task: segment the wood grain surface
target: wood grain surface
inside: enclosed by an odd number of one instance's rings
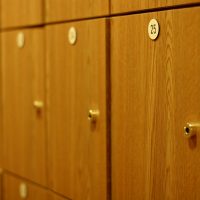
[[[200,1],[198,0],[164,0],[166,1],[158,0],[141,0],[143,1],[137,0],[125,0],[127,1],[121,0],[111,0],[111,13],[118,13],[129,12],[134,11],[143,10],[162,7],[174,6],[191,4],[196,3],[200,3]]]
[[[12,200],[10,199],[17,200],[21,200],[22,198],[20,195],[20,186],[21,184],[25,184],[27,188],[27,195],[26,199],[29,200],[69,200],[67,199],[62,197],[48,190],[37,185],[22,179],[9,174],[4,174],[3,179],[3,199],[6,200]]]
[[[44,75],[45,71],[44,41],[44,30],[40,28],[33,29],[7,32],[1,33],[2,45],[2,71],[3,93],[3,164],[6,169],[23,177],[45,185],[46,183],[46,146],[45,123],[45,107],[41,112],[37,112],[33,105],[34,100],[42,100],[45,104],[45,82]],[[21,31],[25,37],[25,44],[23,48],[19,48],[17,45],[17,36]]]
[[[42,0],[2,0],[1,3],[1,27],[4,28],[16,27],[23,26],[27,26],[36,25],[44,23],[44,15],[45,15],[43,11],[44,9],[44,1]]]
[[[10,199],[17,200],[21,200],[22,198],[20,195],[20,186],[21,184],[25,184],[27,187],[27,200],[49,200],[48,197],[48,191],[35,185],[29,183],[22,179],[17,178],[13,176],[7,175],[5,173],[3,180],[3,199],[6,200],[12,200]]]
[[[82,0],[67,0],[69,1],[63,0],[46,0],[46,22],[62,21],[66,20],[79,19],[84,18],[101,16],[108,15],[109,13],[109,0]]]
[[[111,126],[112,134],[112,194],[114,200],[158,200],[162,199],[179,200],[196,200],[200,199],[200,192],[199,188],[200,180],[200,156],[199,133],[191,139],[184,138],[183,128],[187,122],[200,121],[200,96],[199,92],[200,84],[200,40],[199,36],[200,32],[200,26],[198,26],[200,19],[200,8],[190,8],[161,12],[112,18],[111,21],[111,74],[112,92],[111,96],[112,100],[112,122]],[[149,20],[156,17],[160,25],[160,33],[159,38],[155,41],[150,40],[147,29]]]
[[[0,169],[0,200],[3,200],[3,169]]]
[[[106,112],[107,108],[106,101],[107,96],[106,83],[107,60],[106,39],[107,36],[106,31],[107,24],[105,19],[95,20],[57,25],[47,26],[46,30],[47,42],[47,52],[48,106],[48,142],[49,146],[48,150],[49,182],[49,187],[71,199],[78,200],[106,200],[107,194],[107,122]],[[96,124],[92,124],[88,119],[88,113],[89,109],[99,109],[100,115]],[[68,38],[68,32],[71,27],[75,28],[77,32],[77,42],[73,45],[70,44]]]

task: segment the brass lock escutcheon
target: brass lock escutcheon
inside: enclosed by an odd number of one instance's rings
[[[196,135],[199,130],[200,132],[200,123],[198,122],[190,122],[185,124],[187,125],[184,127],[184,133],[185,137],[190,138],[195,135]]]
[[[96,122],[98,118],[100,113],[99,110],[96,110],[90,109],[88,113],[88,120],[94,123]]]
[[[33,102],[33,106],[38,110],[41,110],[44,106],[44,105],[43,101],[39,101],[37,100]]]

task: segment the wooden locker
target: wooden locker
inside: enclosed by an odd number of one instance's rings
[[[111,0],[111,12],[112,14],[128,12],[142,10],[150,9],[155,8],[160,8],[164,7],[181,5],[199,3],[200,1],[198,0],[164,0],[166,1],[159,0],[161,1],[155,0],[142,0],[144,1],[136,0],[125,0],[127,1],[121,0]]]
[[[43,3],[44,4],[43,0],[1,0],[1,24],[2,28],[6,28],[24,26],[29,26],[41,24],[43,23],[44,14],[43,11],[44,7]]]
[[[47,45],[47,61],[48,93],[48,154],[49,186],[55,191],[62,194],[71,199],[76,200],[94,199],[97,200],[105,200],[107,195],[107,121],[106,112],[107,108],[106,101],[107,96],[106,92],[107,50],[106,46],[107,38],[107,24],[105,19],[80,22],[49,26],[46,27]],[[89,116],[89,109],[101,112],[96,116],[94,112]]]
[[[30,200],[68,200],[44,188],[36,184],[34,184],[25,180],[14,176],[10,174],[4,174],[3,179],[3,192],[4,190],[3,196],[3,200],[12,200],[10,199],[17,200],[25,199]]]
[[[195,133],[196,135],[190,138],[186,138],[184,132],[184,128],[187,122],[199,122],[200,118],[200,97],[199,93],[200,85],[200,37],[200,29],[199,25],[200,17],[200,8],[188,8],[175,10],[113,18],[111,20],[111,92],[112,106],[111,117],[112,121],[111,125],[112,129],[112,195],[114,200],[134,200],[152,199],[157,200],[164,199],[177,200],[200,199],[200,189],[199,191],[200,177],[199,167],[200,165],[200,133],[198,127]],[[149,22],[152,18],[156,18],[160,25],[160,36],[154,41],[149,38],[148,31],[148,26]]]
[[[104,16],[109,14],[109,0],[83,0],[85,1],[79,0],[67,0],[69,1],[63,0],[56,0],[58,1],[52,0],[46,0],[46,22],[64,21],[68,20],[86,18],[91,17]]]
[[[46,153],[45,118],[45,111],[44,107],[45,95],[44,91],[45,87],[44,77],[45,73],[44,50],[44,30],[41,28],[35,28],[33,29],[16,31],[4,32],[1,34],[2,44],[2,69],[3,91],[3,162],[6,169],[23,177],[44,185],[46,184]]]

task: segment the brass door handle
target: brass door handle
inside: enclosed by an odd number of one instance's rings
[[[193,136],[197,134],[198,130],[200,131],[200,123],[198,122],[189,122],[189,124],[188,122],[184,128],[184,134],[187,138],[191,138]]]
[[[88,120],[94,123],[95,122],[96,122],[98,118],[100,113],[99,110],[94,110],[90,109],[88,113]]]
[[[43,101],[39,101],[37,100],[33,102],[33,106],[38,110],[41,110],[44,106],[44,105]]]

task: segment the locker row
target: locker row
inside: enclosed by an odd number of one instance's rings
[[[83,0],[67,0],[29,0],[30,1],[22,0],[1,0],[1,28],[21,27],[28,26],[38,25],[55,22],[66,21],[78,19],[98,17],[107,16],[115,14],[137,11],[142,10],[152,9],[173,6],[182,6],[186,4],[188,5],[200,3],[200,0],[167,0],[163,1],[151,0],[142,0],[144,1],[136,0],[126,0],[124,3],[124,0]]]
[[[193,134],[191,127],[200,120],[200,97],[199,93],[200,83],[200,25],[200,7],[188,8],[116,17],[50,25],[42,27],[1,32],[1,117],[2,131],[0,135],[1,148],[0,167],[16,175],[43,186],[72,200],[107,200],[112,193],[113,200],[141,200],[146,199],[195,200],[200,199],[199,187],[200,183],[200,148],[198,131]],[[12,196],[6,199],[17,199]]]

